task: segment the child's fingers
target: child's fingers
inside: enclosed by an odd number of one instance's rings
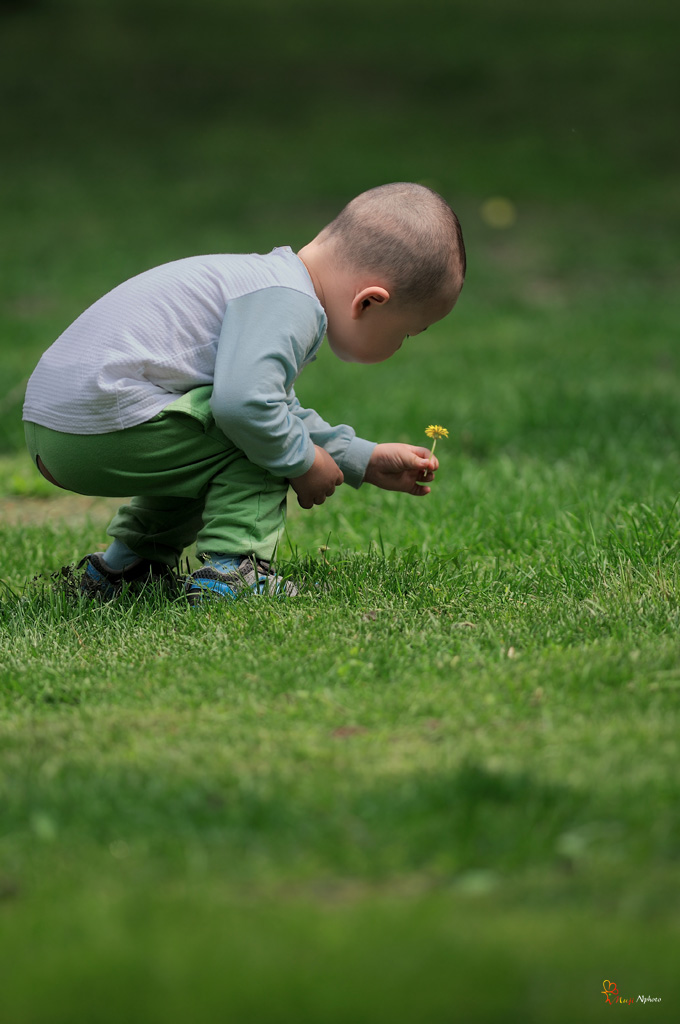
[[[420,469],[435,471],[439,467],[439,463],[437,457],[430,457],[430,453],[427,451],[424,457],[416,456],[412,464]]]

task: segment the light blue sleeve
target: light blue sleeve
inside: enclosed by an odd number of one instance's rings
[[[370,457],[376,444],[358,437],[349,425],[330,426],[315,410],[302,407],[293,392],[289,397],[289,408],[305,424],[314,443],[323,448],[332,456],[343,472],[345,482],[356,488],[360,486],[363,480]]]
[[[312,361],[325,335],[326,321],[320,306],[312,297],[294,289],[278,286],[260,290],[229,301],[218,342],[211,407],[217,426],[256,464],[279,476],[294,478],[306,472],[314,461],[314,443],[324,447],[338,462],[349,483],[360,484],[373,445],[357,438],[350,426],[332,427],[312,410],[303,409],[294,394],[294,381],[305,364]]]

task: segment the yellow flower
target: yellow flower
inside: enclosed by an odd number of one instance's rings
[[[443,438],[448,438],[449,434],[448,429],[443,427],[443,426],[431,424],[425,430],[426,435],[433,440],[432,447],[430,453],[430,457],[433,458],[436,445],[438,439]]]
[[[427,436],[435,440],[442,438],[449,438],[449,430],[439,425],[430,425],[426,428],[425,432]]]

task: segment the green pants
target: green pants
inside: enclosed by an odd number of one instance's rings
[[[146,423],[115,432],[91,435],[68,434],[31,423],[25,423],[27,444],[34,461],[38,458],[58,484],[71,491],[93,496],[136,496],[120,508],[106,531],[110,536],[120,539],[141,557],[175,565],[185,548],[196,542],[197,553],[248,554],[271,560],[284,524],[288,481],[252,464],[215,424],[209,403],[213,387],[207,386],[187,392]]]

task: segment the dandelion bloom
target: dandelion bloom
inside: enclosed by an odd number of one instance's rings
[[[449,430],[443,427],[443,426],[431,424],[424,430],[427,436],[432,439],[432,447],[430,453],[430,459],[434,456],[437,440],[441,438],[448,438],[449,434]]]
[[[427,436],[435,440],[442,438],[448,438],[449,434],[449,430],[439,425],[430,425],[426,428],[425,432]]]

